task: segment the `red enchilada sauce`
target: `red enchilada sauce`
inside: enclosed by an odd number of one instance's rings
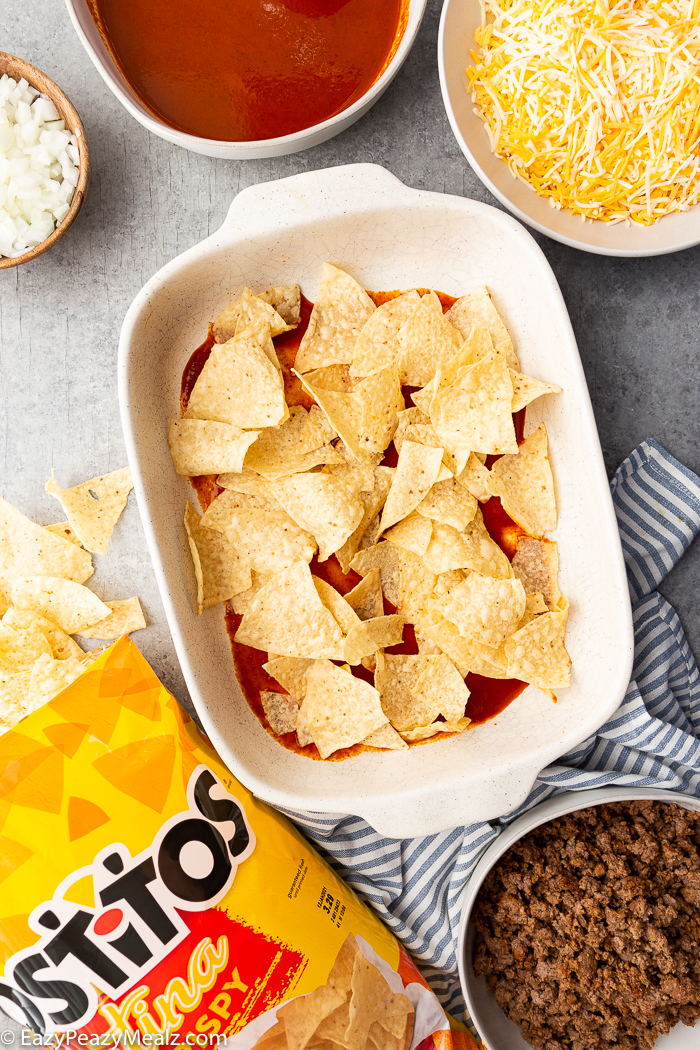
[[[175,129],[205,138],[229,141],[251,141],[287,135],[323,122],[361,98],[386,68],[404,33],[408,12],[408,0],[207,0],[87,0],[102,39],[123,76],[140,100],[153,114]]]
[[[289,750],[320,761],[316,745],[300,746],[295,732],[281,736],[274,733],[266,721],[259,693],[265,690],[282,692],[280,685],[265,672],[262,665],[268,661],[266,652],[234,642],[235,634],[242,619],[227,601],[225,616],[237,677],[248,704],[268,733]],[[525,688],[527,684],[515,679],[492,679],[469,672],[465,680],[470,692],[465,714],[472,719],[471,728],[496,718]],[[287,405],[301,405],[308,409],[314,402],[291,371],[301,339],[308,325],[313,304],[302,296],[299,326],[273,340],[283,373]],[[517,536],[526,534],[503,510],[500,499],[494,497],[480,505],[487,531],[511,560],[517,548]],[[207,338],[191,356],[183,372],[181,388],[181,413],[186,411],[190,394],[215,343],[211,324]],[[328,582],[342,594],[347,594],[362,578],[352,570],[346,575],[333,555],[321,564],[315,555],[310,564],[312,573]],[[190,478],[204,511],[221,491],[215,477]],[[392,654],[418,654],[413,625],[405,624],[402,644],[384,650]],[[357,744],[333,753],[326,761],[340,761],[369,749]],[[523,441],[525,409],[513,416],[518,443]],[[377,306],[402,293],[395,292],[368,293]],[[353,674],[373,684],[373,675],[361,665],[353,668]],[[447,734],[439,734],[426,740],[409,742],[409,747],[421,746],[447,738]],[[386,451],[383,464],[396,466],[396,454],[392,443]],[[437,292],[445,312],[455,301],[455,297]],[[402,387],[408,408],[411,403],[410,396],[415,388]],[[384,598],[385,614],[395,613],[395,607]],[[487,459],[488,466],[499,457],[494,456]],[[418,289],[421,295],[429,289]]]

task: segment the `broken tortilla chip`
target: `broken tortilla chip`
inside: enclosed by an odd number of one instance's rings
[[[17,608],[32,610],[56,624],[68,634],[75,634],[105,618],[110,612],[109,608],[89,589],[72,581],[60,577],[44,576],[33,576],[29,577],[16,577],[12,582],[12,602]]]
[[[247,451],[261,432],[255,430],[245,431],[230,424],[207,419],[182,418],[169,420],[169,445],[176,472],[182,476],[197,476],[242,471]]]
[[[391,725],[390,723],[386,723],[363,740],[362,743],[366,746],[389,750],[401,750],[408,749],[408,745]]]
[[[380,528],[385,531],[413,511],[427,494],[438,477],[442,461],[442,449],[418,444],[414,442],[404,441],[402,446],[392,484],[383,509]]]
[[[81,542],[75,531],[68,521],[44,526],[46,530],[65,539],[78,546],[82,546]]]
[[[508,675],[545,690],[569,686],[571,661],[564,645],[568,609],[555,612],[548,612],[536,617],[509,637],[505,644],[505,653],[508,663]]]
[[[351,629],[361,622],[359,617],[355,611],[338,591],[323,579],[312,576],[313,581],[320,598],[323,603],[332,614],[344,634],[348,633]]]
[[[557,545],[554,541],[540,540],[520,535],[515,556],[511,563],[515,576],[522,581],[527,594],[539,593],[550,610],[554,611],[561,596],[558,585],[558,556]]]
[[[85,548],[93,553],[106,554],[112,533],[118,519],[125,507],[133,484],[130,469],[126,467],[106,475],[92,479],[72,488],[61,489],[56,482],[54,472],[44,488],[60,501],[76,534]]]
[[[363,326],[376,310],[374,303],[357,281],[344,271],[327,262],[323,266],[320,287],[314,303],[308,327],[302,339],[296,356],[295,367],[298,372],[305,373],[331,363],[348,363],[352,361],[355,343]]]
[[[512,413],[516,413],[541,396],[548,393],[562,393],[561,388],[541,381],[520,373],[511,369],[510,374],[513,387],[513,398],[511,408]]]
[[[245,288],[239,299],[220,313],[212,324],[216,343],[222,344],[227,342],[235,336],[238,326],[242,328],[251,325],[268,324],[273,337],[285,332],[291,327],[282,317],[271,302],[258,296],[254,296],[249,288]]]
[[[351,568],[360,575],[364,577],[375,568],[380,571],[381,587],[384,595],[391,604],[398,608],[401,601],[401,590],[400,549],[387,542],[380,542],[357,553],[351,562]]]
[[[377,528],[377,533],[367,545],[371,546],[378,536],[379,520],[378,515],[383,507],[390,488],[394,473],[394,468],[379,466],[374,469],[373,485],[370,492],[360,492],[360,496],[363,506],[363,515],[358,525],[342,546],[335,553],[343,571],[347,574],[351,562],[358,550],[364,545],[365,538],[372,522],[376,522]]]
[[[409,742],[427,739],[440,733],[454,734],[463,732],[471,723],[471,719],[466,716],[455,722],[436,722],[424,727],[418,727],[412,730],[404,731],[401,735],[404,740]]]
[[[262,292],[256,293],[258,298],[271,305],[283,319],[290,328],[298,326],[300,319],[301,297],[300,285],[296,284],[272,287]]]
[[[89,553],[70,541],[33,523],[6,501],[0,498],[0,579],[3,592],[9,593],[11,577],[22,575],[45,575],[60,576],[81,584],[93,574],[92,560]]]
[[[424,517],[416,512],[413,512],[386,531],[384,539],[398,546],[411,551],[420,556],[425,553],[430,543],[432,535],[432,523],[428,517]]]
[[[336,751],[360,742],[388,721],[382,709],[378,691],[366,682],[353,676],[325,659],[318,659],[308,672],[306,693],[302,707],[306,725],[323,759]]]
[[[503,680],[510,677],[504,669],[484,657],[484,652],[489,648],[478,642],[464,639],[454,624],[448,620],[442,619],[436,623],[425,626],[424,630],[430,640],[442,651],[448,655],[461,675],[465,676],[471,672],[486,677]],[[495,654],[497,650],[491,648],[490,652]]]
[[[281,685],[292,697],[301,702],[306,692],[306,678],[309,670],[314,660],[308,658],[288,657],[277,657],[263,665],[264,670]]]
[[[186,507],[184,522],[188,537],[197,583],[197,606],[199,614],[212,605],[228,600],[251,586],[251,573],[249,564],[241,556],[235,547],[224,534],[215,529],[203,527],[202,521],[188,500]]]
[[[430,403],[430,418],[438,436],[449,450],[455,452],[456,448],[493,454],[515,453],[518,448],[511,410],[513,389],[509,371],[503,356],[494,352],[472,366],[460,369],[454,382],[438,390]]]
[[[384,303],[370,316],[359,333],[354,348],[350,371],[353,376],[366,377],[382,370],[396,361],[401,349],[397,336],[399,331],[420,301],[419,293],[415,290],[411,290]]]
[[[275,733],[282,735],[296,731],[299,706],[298,702],[289,695],[271,691],[263,690],[260,694],[260,699],[268,722]]]
[[[346,602],[354,609],[360,620],[364,621],[384,615],[383,599],[379,569],[375,568],[370,571],[352,590],[345,595]]]
[[[35,625],[41,632],[49,644],[51,655],[57,659],[65,659],[72,656],[78,659],[83,656],[83,652],[74,640],[64,631],[54,623],[37,613],[30,610],[20,610],[11,605],[3,615],[2,623],[15,628],[27,628]]]
[[[509,367],[519,371],[519,364],[508,332],[492,301],[490,294],[486,286],[482,285],[473,289],[470,293],[457,299],[446,315],[451,324],[466,338],[475,327],[486,327],[489,331],[495,348],[505,355]]]
[[[0,626],[0,676],[5,676],[17,673],[31,668],[35,660],[44,653],[52,657],[51,647],[47,639],[35,623],[31,623],[26,627],[14,627],[4,622]]]
[[[201,520],[203,529],[220,531],[232,546],[250,565],[252,569],[264,575],[270,576],[290,566],[299,559],[309,563],[317,547],[312,536],[297,524],[278,502],[266,496],[256,496],[227,489],[211,503]]]
[[[378,617],[359,622],[348,631],[343,650],[345,660],[351,665],[359,665],[364,657],[371,656],[379,650],[388,647],[400,644],[402,640],[404,621],[400,615],[382,615]]]
[[[302,406],[293,406],[290,410],[290,418],[278,427],[266,428],[258,433],[257,440],[253,437],[245,462],[246,468],[253,470],[269,480],[296,473],[309,471],[323,463],[343,463],[342,457],[328,443],[313,444],[316,434],[321,433],[314,421],[309,427],[309,413]],[[242,463],[238,470],[242,471]]]
[[[463,341],[462,337],[445,316],[438,296],[432,291],[422,297],[398,332],[397,339],[401,349],[399,362],[402,384],[422,388],[431,380],[438,366],[446,363],[453,357]]]
[[[454,479],[450,478],[435,483],[418,506],[417,513],[432,520],[452,527],[461,532],[475,517],[478,505],[476,500],[465,487]]]
[[[494,463],[489,481],[489,488],[492,494],[499,497],[506,513],[526,532],[535,538],[555,529],[557,524],[557,514],[552,473],[548,455],[548,441],[545,424],[541,424],[521,445],[517,454],[504,456]]]
[[[481,460],[475,453],[471,452],[464,468],[455,479],[463,486],[480,502],[487,502],[491,497],[488,485],[490,473]]]
[[[147,626],[138,596],[124,600],[108,601],[104,603],[111,609],[111,614],[90,628],[84,629],[81,633],[82,637],[108,640],[121,637]]]

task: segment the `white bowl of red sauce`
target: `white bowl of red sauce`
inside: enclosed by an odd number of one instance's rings
[[[409,53],[422,19],[427,0],[210,0],[205,4],[189,0],[65,0],[77,34],[104,81],[132,116],[155,135],[199,154],[223,159],[256,159],[290,154],[316,145],[340,133],[364,115],[387,88]]]

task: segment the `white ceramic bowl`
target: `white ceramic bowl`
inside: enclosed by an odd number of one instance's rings
[[[565,792],[547,800],[519,818],[506,828],[480,859],[468,883],[462,907],[458,946],[458,961],[460,980],[468,1011],[484,1044],[485,1050],[525,1050],[529,1045],[522,1036],[520,1028],[506,1017],[487,985],[485,978],[475,978],[473,967],[473,951],[476,927],[470,921],[472,909],[484,879],[500,858],[515,842],[537,827],[556,818],[591,806],[628,800],[651,799],[677,804],[691,810],[700,811],[700,801],[692,796],[661,789],[604,788],[581,792]],[[655,1050],[698,1050],[698,1030],[678,1023],[668,1036],[659,1037],[655,1044]]]
[[[362,97],[347,108],[325,121],[292,134],[264,140],[234,142],[202,138],[179,131],[162,121],[144,106],[120,72],[102,38],[89,10],[89,0],[66,0],[67,7],[76,32],[97,70],[111,91],[134,118],[155,135],[198,154],[222,159],[258,159],[292,154],[317,145],[347,129],[368,111],[384,92],[400,69],[412,46],[423,16],[427,0],[408,0],[408,15],[403,36],[396,51],[387,68]]]
[[[474,31],[481,23],[481,8],[479,0],[445,0],[440,25],[438,45],[439,74],[445,109],[457,142],[475,173],[500,202],[521,220],[539,231],[567,245],[597,254],[620,256],[650,256],[674,252],[700,243],[700,206],[696,205],[687,212],[669,215],[650,227],[611,225],[598,220],[582,222],[581,218],[567,211],[554,209],[531,188],[512,176],[505,162],[492,153],[483,123],[473,111],[474,106],[467,88],[466,68],[473,63],[469,52],[475,48]]]
[[[247,188],[236,197],[220,230],[164,267],[146,284],[129,309],[122,328],[119,355],[119,395],[128,454],[148,542],[175,645],[190,692],[205,729],[235,776],[266,801],[296,809],[359,814],[383,834],[396,838],[424,834],[508,812],[523,801],[541,768],[596,730],[617,708],[630,679],[633,646],[630,604],[617,527],[583,371],[562,297],[548,263],[527,230],[500,210],[467,199],[409,189],[381,167],[351,164]],[[530,687],[495,720],[452,739],[400,752],[366,753],[342,762],[315,762],[285,750],[266,733],[248,707],[236,680],[221,607],[210,608],[199,618],[194,612],[195,581],[182,520],[186,498],[194,498],[189,482],[174,473],[167,442],[167,419],[178,414],[180,379],[186,361],[205,336],[208,322],[249,284],[253,289],[298,281],[307,297],[314,300],[324,259],[347,268],[370,290],[431,286],[456,296],[486,282],[513,335],[524,370],[562,386],[564,394],[539,400],[528,419],[530,428],[546,419],[557,490],[562,592],[572,601],[567,644],[573,659],[573,684],[555,703]]]

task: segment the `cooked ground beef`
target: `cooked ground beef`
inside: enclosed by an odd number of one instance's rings
[[[646,800],[602,805],[552,820],[514,844],[487,876],[473,909],[476,931],[474,966],[476,975],[485,977],[499,1004],[536,1050],[648,1050],[680,1020],[691,1026],[700,1015],[700,815],[672,804]]]

